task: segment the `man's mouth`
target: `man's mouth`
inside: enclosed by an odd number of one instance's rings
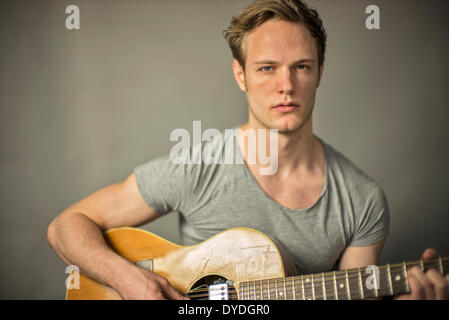
[[[295,111],[294,110],[299,107],[299,104],[297,104],[293,102],[282,102],[273,107],[273,109],[279,112],[283,112],[283,113]]]

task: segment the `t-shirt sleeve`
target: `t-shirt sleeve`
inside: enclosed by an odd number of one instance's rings
[[[169,155],[163,157],[149,161],[147,163],[137,166],[134,170],[138,189],[141,195],[148,205],[157,212],[163,214],[173,211],[185,211],[193,197],[195,185],[197,180],[197,166],[188,164],[176,164],[171,161]]]
[[[364,208],[360,216],[356,220],[356,224],[353,236],[352,237],[348,246],[365,246],[372,245],[386,238],[389,234],[389,229],[390,215],[388,202],[385,194],[379,186],[376,186],[370,196],[366,200]]]

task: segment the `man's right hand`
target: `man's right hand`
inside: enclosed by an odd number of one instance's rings
[[[151,208],[142,197],[138,189],[135,175],[131,174],[125,181],[101,189],[68,208],[52,221],[48,228],[47,235],[48,242],[65,263],[79,266],[86,276],[100,283],[115,289],[123,299],[185,299],[177,290],[172,287],[166,279],[148,270],[139,267],[115,253],[105,242],[102,231],[113,228],[140,225],[162,216]]]
[[[167,279],[148,270],[138,267],[138,271],[141,275],[134,280],[127,283],[123,283],[118,290],[122,298],[128,300],[189,300],[180,293],[169,283]]]

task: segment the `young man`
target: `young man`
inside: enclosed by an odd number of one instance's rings
[[[192,244],[206,239],[218,232],[231,227],[251,227],[266,233],[283,246],[293,258],[299,273],[314,273],[338,269],[353,268],[376,264],[389,229],[389,212],[386,199],[380,187],[340,153],[313,134],[312,116],[316,93],[323,72],[326,35],[318,14],[298,0],[259,1],[255,2],[235,17],[225,34],[234,56],[233,69],[236,81],[242,91],[246,94],[249,106],[249,121],[225,139],[226,143],[235,138],[245,163],[231,165],[201,162],[197,164],[174,164],[168,156],[151,161],[137,168],[125,181],[102,189],[68,208],[51,223],[48,230],[48,241],[65,262],[79,266],[82,273],[117,290],[124,299],[183,299],[181,295],[162,277],[132,264],[109,249],[102,236],[102,231],[113,227],[136,226],[152,220],[174,209],[181,213],[181,233],[184,244]],[[398,298],[449,298],[448,280],[432,270],[424,274],[416,268],[409,272],[410,294]],[[277,147],[270,155],[277,155],[277,169],[269,174],[261,174],[264,165],[259,161],[248,161],[254,146],[246,142],[245,132],[252,131],[260,135],[262,130],[277,129]],[[424,253],[424,259],[436,256],[436,252],[429,250]],[[269,150],[274,141],[270,140],[266,144]],[[216,145],[214,152],[224,150]]]

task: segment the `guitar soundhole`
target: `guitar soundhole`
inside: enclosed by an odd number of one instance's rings
[[[186,295],[189,299],[194,300],[209,300],[209,286],[219,284],[223,284],[223,287],[227,285],[229,294],[229,299],[237,299],[237,295],[234,288],[232,280],[228,280],[228,279],[220,275],[216,274],[210,274],[199,279],[191,286]]]

